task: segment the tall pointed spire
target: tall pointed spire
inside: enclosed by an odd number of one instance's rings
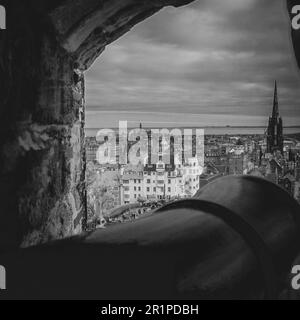
[[[273,104],[273,109],[272,118],[276,119],[277,118],[279,117],[279,113],[278,96],[277,86],[277,82],[275,79],[274,99]]]
[[[274,153],[272,152],[278,151],[283,152],[283,126],[282,119],[279,115],[278,91],[277,88],[277,81],[275,81],[274,97],[273,106],[272,116],[269,119],[269,124],[267,132],[267,149],[269,153]]]

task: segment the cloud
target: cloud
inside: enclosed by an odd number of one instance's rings
[[[137,26],[130,32],[108,47],[104,53],[87,73],[87,100],[88,110],[152,111],[159,112],[199,114],[203,113],[253,116],[257,115],[268,116],[272,107],[272,93],[275,78],[279,81],[280,109],[283,116],[300,117],[300,97],[299,86],[300,82],[289,37],[289,21],[282,1],[267,0],[263,1],[253,0],[203,0],[179,9],[167,8]]]

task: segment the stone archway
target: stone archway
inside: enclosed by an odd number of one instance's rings
[[[23,0],[9,0],[4,3],[7,10],[7,30],[0,33],[0,97],[1,101],[0,176],[1,211],[0,216],[0,250],[21,245],[26,246],[66,237],[80,232],[85,215],[85,188],[84,177],[85,167],[84,142],[84,78],[83,73],[103,51],[107,45],[120,37],[138,23],[169,5],[177,7],[193,2],[193,0],[30,0],[25,4]],[[296,52],[299,53],[299,33],[293,32]],[[296,1],[288,0],[289,9]]]

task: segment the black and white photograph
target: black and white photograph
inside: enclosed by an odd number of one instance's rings
[[[198,317],[203,300],[300,300],[300,0],[0,0],[0,293],[0,300],[92,300],[98,302],[97,318],[129,318],[167,316]]]

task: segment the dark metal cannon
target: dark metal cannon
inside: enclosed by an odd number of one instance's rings
[[[292,262],[300,251],[299,233],[299,204],[281,188],[267,181],[256,177],[245,176],[222,178],[208,185],[199,191],[195,198],[172,203],[160,209],[151,216],[132,223],[118,225],[81,236],[1,256],[0,263],[6,267],[8,277],[7,282],[7,297],[22,298],[86,298],[109,299],[163,299],[167,298],[180,299],[190,298],[195,299],[274,299],[279,297],[286,285],[284,281],[291,269]]]

